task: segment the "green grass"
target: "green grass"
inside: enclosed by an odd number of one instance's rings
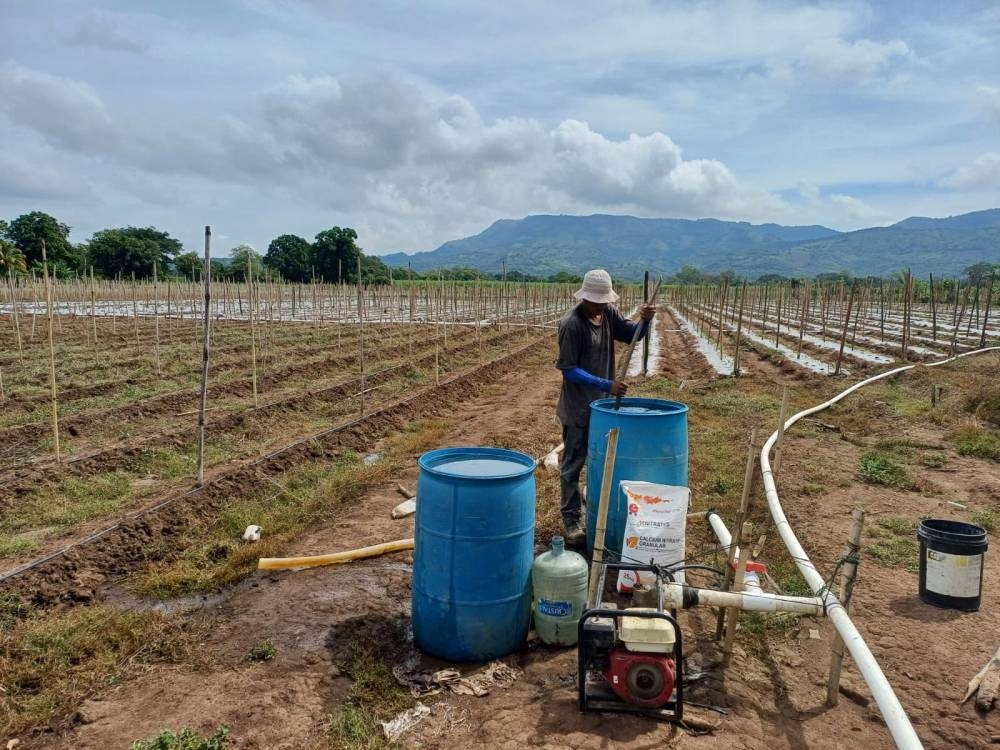
[[[945,455],[938,453],[930,453],[921,456],[920,463],[927,468],[937,469],[945,466],[947,462],[947,458]]]
[[[998,514],[995,510],[986,509],[973,513],[971,518],[972,522],[976,525],[981,527],[987,532],[991,534],[995,532],[998,526]]]
[[[388,442],[383,459],[366,466],[355,451],[345,451],[332,461],[302,465],[268,481],[249,495],[233,497],[212,519],[192,518],[185,531],[188,546],[177,556],[153,563],[131,585],[141,595],[165,598],[191,593],[213,591],[242,579],[254,571],[259,558],[282,556],[289,541],[304,530],[336,519],[342,504],[361,497],[372,488],[389,481],[412,453],[419,453],[440,442],[448,424],[440,419],[419,423],[393,436]],[[262,540],[249,545],[241,540],[242,533],[250,523],[263,528]],[[317,442],[313,451],[317,458],[323,455],[323,447]]]
[[[877,520],[876,525],[868,528],[866,533],[869,538],[875,540],[865,548],[865,553],[878,563],[891,567],[900,567],[913,572],[919,571],[919,545],[915,539],[916,525],[914,521],[900,517],[884,517]]]
[[[349,657],[339,662],[338,667],[352,679],[352,685],[344,701],[330,718],[328,737],[333,747],[339,750],[387,750],[399,746],[385,739],[380,723],[413,706],[414,698],[399,685],[392,673],[391,665],[386,659],[391,659],[391,653],[386,653],[382,644],[369,641],[353,648]]]
[[[117,470],[84,478],[68,477],[49,485],[38,487],[0,521],[0,535],[8,535],[24,530],[45,527],[65,527],[113,513],[122,507],[131,498],[130,476],[125,471]]]
[[[709,411],[718,416],[730,417],[769,414],[778,414],[780,410],[780,400],[769,396],[742,392],[722,391],[709,394],[700,399],[700,407]],[[730,381],[719,381],[725,383]]]
[[[960,455],[982,458],[1000,462],[1000,436],[983,428],[973,427],[969,427],[958,430],[949,437],[956,445]]]
[[[12,536],[0,534],[0,559],[4,559],[35,550],[39,546],[36,540],[20,536]]]
[[[224,725],[209,737],[203,737],[190,728],[184,728],[177,732],[170,730],[165,730],[155,737],[145,740],[137,740],[131,744],[130,750],[223,750],[230,746],[229,728]]]
[[[11,599],[0,600],[0,616],[8,622],[0,630],[0,681],[4,687],[0,694],[0,736],[14,735],[33,727],[47,724],[69,712],[85,698],[121,680],[142,664],[156,662],[177,662],[195,659],[193,640],[181,623],[151,612],[122,611],[106,606],[79,607],[63,613],[30,615],[26,607]]]
[[[859,466],[862,477],[868,482],[893,487],[904,487],[910,485],[910,478],[908,473],[890,453],[876,450],[870,450],[863,454],[859,461]]]
[[[277,649],[269,639],[257,644],[250,649],[247,655],[247,660],[255,663],[273,660],[277,655]]]

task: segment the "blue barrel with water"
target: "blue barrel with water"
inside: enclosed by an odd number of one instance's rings
[[[591,403],[588,443],[587,486],[587,548],[593,552],[600,495],[607,449],[607,434],[614,426],[620,429],[608,508],[605,549],[620,553],[626,525],[627,505],[619,488],[620,480],[636,480],[678,486],[688,486],[688,408],[685,404],[666,400],[636,397],[625,397],[616,411],[616,398],[599,399]]]
[[[533,458],[514,451],[484,447],[434,449],[419,458],[412,600],[412,618],[415,641],[424,652],[452,661],[486,661],[513,652],[524,644],[529,627],[531,608],[530,578],[533,561],[536,497]]]

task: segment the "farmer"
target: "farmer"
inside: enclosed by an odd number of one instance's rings
[[[573,295],[578,302],[561,320],[558,329],[559,352],[556,367],[562,371],[563,380],[556,412],[562,424],[564,452],[561,468],[561,511],[565,528],[564,538],[568,544],[581,544],[587,535],[581,520],[582,511],[579,478],[587,457],[590,402],[608,395],[623,396],[627,390],[627,384],[615,379],[615,362],[614,341],[630,342],[637,326],[641,326],[640,337],[645,336],[656,310],[655,306],[644,304],[638,309],[642,323],[629,323],[613,305],[620,297],[613,291],[610,274],[602,268],[586,272],[581,289]]]

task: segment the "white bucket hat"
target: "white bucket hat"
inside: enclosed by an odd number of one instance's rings
[[[578,300],[585,300],[596,303],[616,303],[620,297],[613,291],[611,278],[608,272],[602,269],[595,269],[587,272],[584,277],[581,289],[574,293],[574,298]]]

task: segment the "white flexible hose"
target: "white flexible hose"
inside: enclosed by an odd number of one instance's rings
[[[897,747],[906,750],[922,748],[922,744],[901,704],[870,650],[839,600],[829,591],[824,592],[825,581],[808,557],[788,522],[780,503],[769,461],[769,454],[779,434],[776,430],[763,445],[760,456],[760,465],[769,509],[779,534],[801,573],[814,592],[824,598],[828,616],[843,640],[869,687]],[[853,385],[830,400],[794,415],[785,422],[784,429],[788,429],[802,418],[825,409],[866,385],[919,366],[915,364],[896,368]],[[967,356],[1000,350],[1000,345],[967,352],[938,362],[922,364],[928,367],[943,365]]]

